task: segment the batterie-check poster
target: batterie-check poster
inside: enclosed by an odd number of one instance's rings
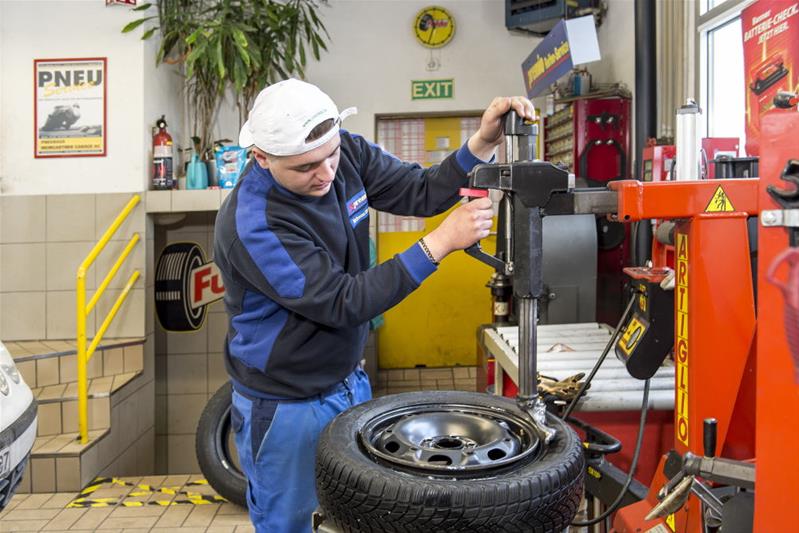
[[[538,45],[522,64],[522,70],[527,96],[531,99],[542,94],[555,82],[570,71],[574,66],[599,60],[601,58],[593,15],[560,21]]]
[[[38,158],[51,157],[86,157],[106,155],[106,76],[107,58],[81,58],[77,59],[34,59],[34,121],[35,133],[34,156]]]

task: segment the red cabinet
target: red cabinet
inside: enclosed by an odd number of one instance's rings
[[[545,119],[544,160],[563,164],[579,178],[576,185],[603,187],[610,180],[631,178],[631,147],[630,98],[615,97],[589,97],[572,100],[566,106]],[[619,320],[625,302],[623,287],[625,282],[622,269],[630,263],[630,226],[608,221],[603,217],[598,217],[597,302],[596,315],[597,321],[614,324]]]

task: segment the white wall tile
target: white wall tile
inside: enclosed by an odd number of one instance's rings
[[[73,289],[72,291],[48,291],[46,298],[47,303],[46,318],[46,338],[51,339],[76,339],[76,294]],[[95,330],[93,314],[88,317],[86,329],[87,335],[92,336]],[[90,296],[89,294],[87,297],[87,304]]]
[[[91,251],[95,244],[91,241],[84,241],[80,242],[48,242],[46,246],[47,262],[46,268],[47,274],[47,290],[52,291],[76,290],[76,278],[78,268]],[[86,289],[93,289],[97,286],[95,282],[96,278],[97,265],[95,264],[88,269],[86,275]],[[87,300],[91,298],[91,295],[87,295]]]
[[[95,241],[95,194],[79,194],[75,195],[47,195],[47,221],[46,240],[50,242],[89,241]]]
[[[145,273],[145,246],[144,242],[140,240],[131,251],[110,283],[108,288],[123,288],[135,270],[139,270],[140,276],[136,286],[144,287],[146,283],[144,275]],[[109,242],[97,258],[94,266],[95,278],[98,286],[105,278],[128,244],[127,240],[125,241],[113,241]]]
[[[104,336],[107,337],[145,337],[144,317],[145,307],[144,290],[141,286],[141,282],[137,281],[134,287],[138,287],[131,290]],[[95,325],[99,329],[105,317],[122,291],[117,289],[107,289],[99,301],[96,308]]]
[[[204,353],[196,354],[170,354],[167,358],[167,394],[205,394],[207,391],[207,355]]]
[[[19,292],[17,293],[0,293],[0,336],[4,341],[25,340],[38,340],[46,338],[46,325],[44,320],[46,307],[46,292]]]
[[[41,243],[22,243],[20,244],[0,244],[0,292],[15,291],[42,291],[46,290],[45,279],[45,245]]]
[[[171,394],[167,396],[168,401],[167,408],[167,427],[170,435],[179,434],[195,434],[198,422],[201,414],[206,404],[207,394]]]
[[[96,222],[94,239],[99,240],[112,223],[131,199],[134,194],[128,193],[98,195],[96,203]],[[112,240],[128,240],[132,234],[138,232],[143,240],[144,238],[146,212],[143,205],[144,196],[113,235]]]
[[[0,243],[28,243],[45,241],[46,216],[46,203],[45,196],[0,196]]]
[[[196,455],[193,451],[195,446],[195,437],[192,433],[191,435],[171,435],[167,436],[168,474],[190,474],[199,472],[199,466],[197,462]],[[193,452],[188,454],[187,449]]]

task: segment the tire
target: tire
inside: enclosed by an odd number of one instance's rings
[[[168,245],[162,252],[157,264],[155,278],[155,302],[156,314],[163,329],[170,331],[193,331],[199,329],[204,323],[206,312],[206,305],[193,308],[191,304],[191,271],[205,263],[202,250],[197,244],[182,242]]]
[[[378,462],[367,454],[359,433],[371,420],[387,412],[407,406],[466,405],[504,411],[516,416],[525,416],[511,399],[474,393],[440,391],[419,393],[406,393],[383,397],[352,408],[336,417],[322,433],[317,450],[316,478],[317,494],[324,517],[331,520],[333,526],[348,532],[440,532],[457,531],[480,532],[563,532],[575,516],[583,492],[584,458],[581,443],[575,432],[561,420],[550,415],[548,423],[557,430],[557,435],[550,445],[532,456],[513,462],[499,470],[488,470],[465,479],[439,475],[435,472],[406,471]]]
[[[228,382],[217,390],[205,407],[199,421],[196,434],[196,454],[201,471],[211,486],[219,494],[231,502],[246,508],[246,495],[247,481],[240,468],[231,429],[231,421],[230,417],[232,385]]]

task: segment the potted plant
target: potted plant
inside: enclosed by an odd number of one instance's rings
[[[317,12],[320,0],[161,0],[156,3],[147,3],[132,9],[144,13],[143,17],[126,25],[121,32],[128,33],[146,24],[151,26],[143,32],[142,39],[148,39],[159,29],[162,37],[155,63],[181,64],[185,78],[194,136],[199,138],[199,154],[207,154],[212,148],[211,132],[226,91],[230,89],[235,96],[241,125],[255,96],[267,85],[293,75],[302,77],[309,53],[318,60],[329,36]]]

